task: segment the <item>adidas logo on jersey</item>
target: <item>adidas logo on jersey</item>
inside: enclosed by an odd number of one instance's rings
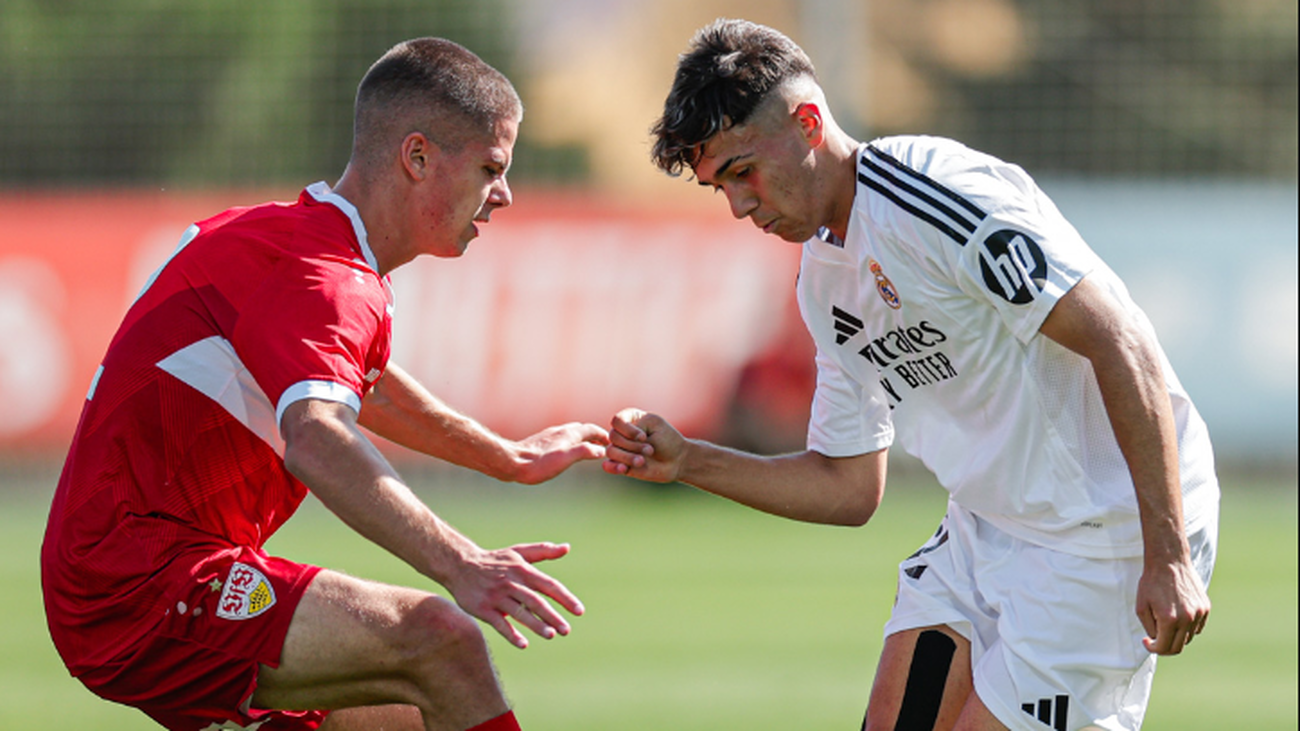
[[[914,326],[902,325],[886,332],[879,337],[868,336],[866,344],[857,350],[857,354],[871,363],[885,376],[880,381],[892,400],[890,408],[903,400],[896,384],[891,383],[887,368],[913,390],[951,379],[959,375],[955,365],[944,353],[935,349],[949,337],[926,319]],[[833,304],[831,308],[836,345],[843,345],[864,331],[865,321]]]
[[[1055,731],[1067,731],[1069,711],[1069,695],[1056,695],[1054,699],[1050,698],[1039,699],[1036,703],[1031,702],[1023,703],[1021,707],[1025,713],[1035,718],[1040,722],[1051,727]]]
[[[862,331],[865,325],[862,320],[846,312],[837,306],[832,305],[832,314],[834,321],[834,327],[836,331],[836,344],[841,345]]]

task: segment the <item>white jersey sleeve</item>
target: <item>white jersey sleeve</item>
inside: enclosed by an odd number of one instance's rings
[[[807,442],[808,449],[832,457],[854,456],[881,450],[893,443],[893,427],[888,417],[889,407],[883,393],[873,384],[861,384],[850,378],[832,358],[819,353],[817,360],[817,384],[811,410]]]

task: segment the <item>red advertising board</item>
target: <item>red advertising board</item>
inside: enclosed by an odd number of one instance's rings
[[[397,303],[394,357],[444,400],[508,436],[519,437],[552,423],[579,419],[606,424],[613,411],[629,404],[659,411],[696,433],[718,433],[737,397],[759,388],[779,411],[783,402],[806,405],[812,353],[793,319],[792,294],[799,248],[762,235],[718,209],[616,208],[584,195],[518,195],[516,207],[498,213],[463,258],[453,260],[424,258],[393,272]],[[13,195],[0,198],[0,397],[9,407],[0,427],[1,453],[61,451],[71,434],[93,372],[125,309],[189,224],[232,206],[295,195],[261,196],[248,192],[195,194],[160,193]]]

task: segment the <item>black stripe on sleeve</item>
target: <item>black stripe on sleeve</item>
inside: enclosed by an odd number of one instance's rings
[[[927,204],[938,213],[943,215],[951,222],[971,233],[975,231],[977,224],[970,221],[962,214],[918,188],[900,179],[875,163],[865,159],[863,163],[869,171],[879,178],[883,179],[885,184],[890,184],[901,191]]]
[[[911,168],[887,153],[873,146],[868,145],[868,151],[875,155],[883,161],[903,173],[932,188],[964,208],[975,216],[977,220],[983,220],[987,214],[981,209],[962,196],[923,174]]]
[[[913,204],[906,201],[893,191],[860,172],[858,176],[860,181],[887,198],[916,217],[926,221],[954,240],[959,246],[965,246],[967,238],[937,217]]]

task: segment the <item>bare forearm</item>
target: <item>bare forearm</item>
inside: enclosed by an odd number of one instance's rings
[[[1144,569],[1136,590],[1135,610],[1148,636],[1142,640],[1145,648],[1154,654],[1177,654],[1203,628],[1211,606],[1201,579],[1193,569],[1183,523],[1176,429],[1156,343],[1114,297],[1086,277],[1058,302],[1039,331],[1090,361],[1115,437],[1129,468],[1141,520],[1144,548]]]
[[[1094,368],[1114,433],[1127,461],[1134,485],[1141,521],[1144,550],[1144,571],[1137,588],[1135,610],[1147,633],[1142,645],[1154,654],[1177,654],[1203,630],[1211,605],[1202,581],[1192,566],[1188,542],[1184,530],[1175,425],[1155,346],[1139,334],[1133,341],[1122,342],[1124,353],[1114,353],[1112,361],[1094,360]]]
[[[1127,463],[1134,485],[1142,526],[1146,560],[1169,562],[1183,560],[1189,555],[1183,527],[1176,428],[1157,353],[1144,337],[1136,336],[1116,349],[1110,358],[1099,358],[1093,361],[1094,369],[1114,434]]]
[[[285,452],[286,466],[334,513],[353,530],[397,556],[421,573],[442,584],[476,546],[435,514],[407,487],[376,448],[355,429],[339,422],[331,429],[303,430]]]
[[[887,450],[836,459],[811,451],[779,456],[756,455],[685,437],[662,417],[629,407],[613,416],[604,466],[606,472],[654,482],[680,481],[759,510],[797,520],[858,526],[869,520],[883,496]]]
[[[776,456],[760,456],[697,440],[688,440],[679,479],[688,484],[759,510],[792,519],[817,523],[861,525],[869,519],[879,503],[884,481],[883,469],[876,480],[867,479],[859,484],[849,483],[834,459],[812,452],[805,452]]]
[[[429,392],[396,365],[391,365],[364,403],[358,423],[377,434],[403,446],[451,463],[470,468],[501,480],[515,480],[519,464],[509,442],[474,420],[456,411]]]
[[[522,648],[528,644],[511,619],[547,638],[568,633],[570,627],[548,602],[549,597],[574,614],[582,614],[582,604],[561,584],[534,567],[532,563],[563,557],[569,547],[546,542],[527,544],[492,550],[482,549],[431,512],[398,477],[383,456],[360,431],[352,408],[338,403],[309,399],[289,405],[280,423],[286,442],[285,465],[349,526],[446,588],[463,609],[494,628],[513,644]]]

